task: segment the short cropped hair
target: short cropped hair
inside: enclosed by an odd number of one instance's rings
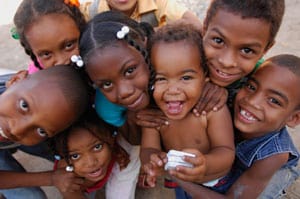
[[[279,30],[282,20],[284,14],[285,6],[285,0],[212,0],[209,8],[208,9],[206,17],[204,21],[204,27],[208,27],[209,23],[218,11],[222,9],[226,11],[240,16],[243,18],[256,18],[265,21],[271,25],[270,31],[270,35],[268,43],[267,48],[274,42],[276,35]]]

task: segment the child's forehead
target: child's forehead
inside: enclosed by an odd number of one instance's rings
[[[299,88],[300,84],[300,78],[299,76],[295,74],[286,67],[278,66],[270,62],[266,62],[268,63],[264,63],[261,67],[253,76],[254,79],[259,82],[260,85],[268,85],[269,89],[276,90],[280,92],[285,93],[289,96],[296,94],[297,97],[298,95],[298,100],[300,100],[300,92]],[[292,98],[291,98],[290,100],[297,100]]]

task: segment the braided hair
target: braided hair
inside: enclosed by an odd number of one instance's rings
[[[82,34],[80,41],[80,53],[82,57],[86,67],[88,67],[90,58],[93,53],[98,50],[104,48],[108,46],[112,46],[116,44],[116,42],[125,42],[129,45],[133,47],[142,54],[144,58],[146,63],[149,67],[150,75],[154,74],[151,67],[150,58],[147,51],[146,43],[147,39],[154,31],[151,25],[147,23],[143,22],[140,23],[135,21],[124,14],[120,12],[114,11],[108,11],[99,14],[94,17],[87,25],[85,29]],[[129,32],[121,39],[116,37],[117,32],[121,30],[123,26],[129,26]]]
[[[27,29],[42,16],[50,14],[64,14],[69,16],[73,19],[79,30],[81,32],[84,27],[86,23],[83,15],[80,11],[79,8],[73,5],[65,4],[63,0],[23,0],[18,8],[14,17],[14,23],[16,27],[16,30],[20,38],[20,42],[24,49],[26,54],[28,54],[34,63],[37,68],[42,69],[27,40],[25,34]]]

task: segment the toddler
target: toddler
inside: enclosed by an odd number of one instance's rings
[[[191,111],[200,98],[205,82],[205,76],[207,72],[202,45],[202,39],[200,34],[193,27],[182,24],[175,25],[167,25],[158,30],[150,39],[150,55],[152,64],[155,71],[155,77],[153,87],[153,97],[157,105],[169,119],[169,125],[159,128],[143,128],[141,151],[141,159],[144,170],[148,175],[147,182],[152,188],[155,184],[155,178],[161,171],[167,162],[166,157],[166,152],[172,149],[193,153],[196,157],[185,157],[184,160],[192,164],[192,168],[181,166],[177,166],[169,171],[170,175],[177,177],[182,180],[203,183],[219,178],[226,174],[230,169],[234,159],[234,152],[233,131],[231,117],[227,107],[225,106],[216,112],[211,112],[203,116],[195,117]],[[182,190],[178,187],[176,190],[176,198],[182,198]]]

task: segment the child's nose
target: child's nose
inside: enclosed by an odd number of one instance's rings
[[[218,60],[220,64],[224,67],[237,67],[237,62],[235,54],[232,50],[225,50],[225,52],[220,55]]]
[[[97,166],[98,162],[98,160],[94,155],[90,154],[88,156],[87,154],[86,161],[86,166],[90,168],[92,168],[96,166]]]
[[[121,99],[126,99],[126,98],[131,96],[134,92],[134,88],[131,84],[126,82],[127,81],[124,81],[119,84],[118,94],[118,98]]]
[[[248,103],[253,107],[257,109],[261,109],[262,100],[262,96],[259,94],[254,94],[247,97],[247,99]]]
[[[15,140],[13,141],[19,141],[24,139],[22,138],[25,138],[30,131],[28,127],[31,126],[27,123],[29,122],[25,119],[18,119],[18,121],[14,122],[12,122],[10,127],[11,133]]]
[[[169,93],[167,94],[176,94],[180,93],[180,89],[181,90],[179,85],[176,83],[171,83],[173,84],[169,84],[167,92]]]

